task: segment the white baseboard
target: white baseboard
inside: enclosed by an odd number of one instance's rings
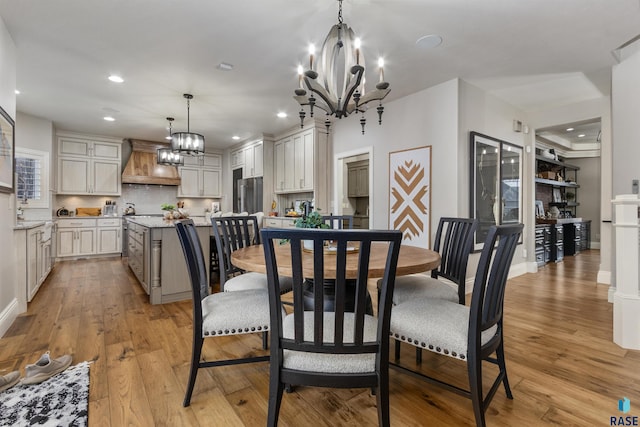
[[[10,327],[13,323],[20,313],[18,301],[14,298],[0,313],[0,337],[2,337]]]
[[[608,271],[599,270],[597,276],[597,283],[603,284],[607,284],[611,285],[612,284],[611,277],[611,273],[612,272]]]
[[[590,242],[590,249],[597,249],[597,250],[601,249],[601,243],[599,242]]]

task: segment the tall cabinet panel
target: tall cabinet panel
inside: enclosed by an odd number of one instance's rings
[[[121,175],[120,171],[121,159],[121,141],[115,139],[107,141],[101,138],[77,134],[58,133],[57,137],[58,145],[57,158],[58,170],[57,189],[59,194],[87,195],[107,195],[118,196],[121,192]]]

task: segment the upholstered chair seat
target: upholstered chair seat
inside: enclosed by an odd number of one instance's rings
[[[268,331],[270,319],[268,293],[265,289],[252,289],[234,293],[224,292],[208,295],[202,301],[202,329],[203,337],[225,335],[235,335],[245,333],[252,333]],[[252,307],[251,311],[246,309]]]
[[[459,299],[457,285],[448,283],[443,280],[436,279],[423,274],[415,274],[413,275],[402,276],[396,278],[396,288],[394,289],[393,304],[396,305],[412,300],[416,298],[425,297],[458,303]]]
[[[390,333],[393,338],[427,350],[463,360],[467,360],[470,307],[457,304],[457,295],[456,300],[452,301],[422,297],[404,302],[393,307],[391,318]],[[481,333],[481,345],[485,345],[497,332],[497,326],[494,326]]]
[[[283,359],[283,367],[287,369],[332,373],[356,373],[375,372],[375,365],[376,357],[375,353],[353,354],[314,353],[284,350]],[[323,340],[326,343],[334,342],[335,313],[327,312],[324,317]],[[364,342],[376,342],[377,319],[365,314],[364,321]],[[353,343],[354,313],[345,313],[344,322],[344,343]],[[308,341],[313,341],[313,311],[306,311],[304,315],[304,338]],[[283,336],[290,339],[294,339],[294,314],[289,314],[283,320]]]

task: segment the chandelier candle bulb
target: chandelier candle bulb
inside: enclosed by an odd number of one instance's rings
[[[360,38],[356,38],[354,43],[356,56],[356,65],[359,65],[360,57],[360,52],[361,42]]]
[[[384,60],[381,56],[378,60],[378,64],[380,72],[380,82],[384,82]]]
[[[313,66],[315,50],[315,46],[312,44],[309,45],[310,64],[310,70],[313,70]]]
[[[302,89],[303,89],[303,77],[304,71],[302,65],[298,65],[298,70],[297,68],[299,79],[299,88]]]

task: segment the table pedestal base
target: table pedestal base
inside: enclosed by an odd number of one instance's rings
[[[335,280],[327,279],[324,282],[324,311],[333,311],[335,306]],[[346,285],[347,286],[345,294],[345,312],[353,312],[355,304],[355,296],[356,280],[352,279],[348,279]],[[313,279],[305,279],[304,286],[304,306],[305,310],[313,310],[314,302],[314,283]],[[373,307],[371,298],[369,293],[367,290],[366,313],[373,316]]]

